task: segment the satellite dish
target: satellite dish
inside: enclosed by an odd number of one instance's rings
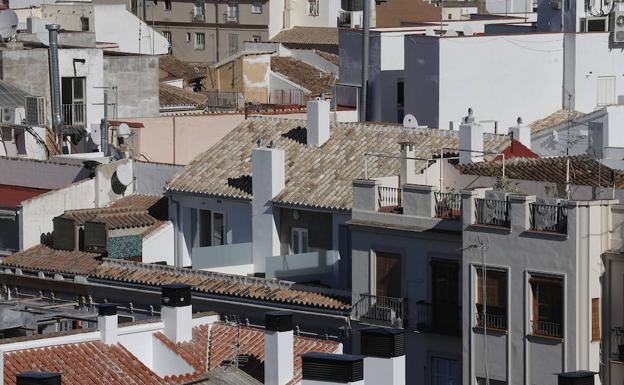
[[[92,124],[91,127],[91,131],[90,136],[91,140],[96,146],[100,146],[101,144],[101,134],[100,125],[98,124]]]
[[[132,167],[130,162],[119,165],[117,169],[113,174],[111,181],[111,187],[113,192],[119,195],[123,194],[126,190],[128,186],[132,183],[133,179]]]
[[[17,14],[12,10],[8,9],[0,12],[0,38],[5,41],[7,41],[15,37],[19,21]]]
[[[417,128],[418,126],[418,122],[414,116],[415,115],[409,114],[408,114],[404,116],[403,122],[403,126],[407,128]]]
[[[125,138],[130,136],[131,134],[131,130],[128,124],[124,123],[121,123],[118,127],[117,131],[117,135],[118,139],[120,137]]]

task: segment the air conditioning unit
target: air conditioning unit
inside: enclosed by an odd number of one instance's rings
[[[15,124],[15,108],[5,107],[0,109],[0,113],[1,113],[0,119],[2,124]]]
[[[39,126],[41,127],[46,126],[45,115],[45,97],[26,97],[26,125]]]
[[[624,43],[624,11],[616,11],[613,13],[611,26],[613,34],[613,42],[618,43]]]

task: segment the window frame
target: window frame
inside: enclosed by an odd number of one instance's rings
[[[192,40],[192,36],[191,32],[186,32],[185,38],[187,43],[190,43]]]
[[[222,246],[227,244],[227,235],[226,216],[225,212],[215,211],[211,211],[211,229],[210,227],[211,235],[211,246]],[[216,241],[216,236],[215,215],[221,215],[222,224],[221,235],[221,243],[216,245],[215,239]]]
[[[290,254],[301,254],[309,252],[309,232],[307,228],[297,227],[292,227],[290,232],[290,236],[289,249]],[[304,239],[303,234],[305,234],[305,245],[302,239]],[[295,250],[295,240],[297,244]]]
[[[565,319],[565,308],[564,304],[565,298],[565,283],[563,277],[539,273],[530,273],[528,282],[529,286],[529,334],[533,336],[548,338],[562,339]],[[541,293],[546,289],[559,291],[560,298],[554,298],[557,294],[552,292]],[[550,314],[544,316],[539,308],[545,306]],[[535,327],[535,323],[540,323],[540,321],[551,325],[548,328],[547,325]],[[553,312],[559,311],[558,316],[553,316]],[[558,324],[558,330],[554,326]]]
[[[166,11],[171,11],[172,9],[172,0],[164,0],[163,10],[164,9]]]
[[[194,43],[194,50],[205,50],[205,46],[206,36],[204,32],[194,32],[195,36]],[[202,41],[200,45],[200,42],[198,41],[202,40],[200,37],[203,38],[203,43]]]
[[[320,12],[319,13],[320,4],[319,0],[308,0],[307,9],[307,15],[315,17],[319,16]]]
[[[253,1],[251,4],[251,13],[254,14],[262,14],[263,12],[263,4],[259,1]]]
[[[90,21],[88,17],[82,16],[80,17],[81,27],[81,31],[85,32],[90,30]],[[86,24],[86,29],[85,27]]]
[[[473,310],[475,313],[475,321],[476,327],[480,328],[487,327],[488,330],[497,330],[504,331],[508,330],[509,314],[508,292],[509,278],[509,273],[507,269],[485,266],[486,276],[486,310],[485,314],[486,320],[479,319],[483,314],[482,310],[483,304],[482,305],[483,297],[482,286],[483,266],[477,265],[474,271],[474,305]],[[494,295],[497,297],[496,306],[490,304],[489,298]],[[498,281],[497,287],[490,288],[490,282]],[[488,315],[492,317],[492,321],[488,321]],[[495,317],[502,317],[495,321]],[[493,279],[489,274],[494,274]],[[494,289],[496,292],[490,294]]]

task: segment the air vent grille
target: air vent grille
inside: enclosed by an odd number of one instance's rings
[[[401,356],[405,355],[405,334],[402,330],[392,329],[372,328],[370,329],[365,329],[361,331],[361,353],[366,356],[388,358]]]
[[[302,369],[303,379],[307,380],[326,381],[336,383],[345,383],[359,381],[363,380],[364,365],[362,356],[357,356],[337,354],[313,353],[302,354]]]

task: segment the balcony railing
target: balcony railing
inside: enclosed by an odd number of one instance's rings
[[[340,27],[344,27],[349,28],[351,25],[352,12],[350,11],[346,11],[340,10],[338,18],[338,26]]]
[[[455,334],[461,332],[461,307],[456,304],[438,303],[433,304],[425,301],[420,301],[416,303],[414,314],[416,318],[415,322],[417,330],[425,332],[435,332],[449,334]]]
[[[238,23],[239,21],[239,17],[238,12],[226,13],[228,12],[224,13],[224,22],[227,23]]]
[[[551,322],[538,320],[531,320],[531,334],[538,336],[550,337],[557,338],[561,338],[562,334],[561,325],[558,323]]]
[[[504,227],[510,227],[510,202],[506,200],[486,199],[475,199],[476,209],[476,224],[499,226]]]
[[[531,203],[530,206],[530,229],[534,231],[555,232],[553,233],[567,234],[567,222],[568,212],[566,207],[559,205],[550,205]]]
[[[476,315],[476,326],[482,328],[487,327],[487,329],[500,330],[507,330],[507,316],[504,314],[496,314],[477,312]]]
[[[70,104],[62,104],[62,116],[63,124],[67,126],[81,126],[85,125],[86,121],[86,104],[82,103],[74,103]]]
[[[378,202],[380,211],[392,211],[397,208],[401,206],[401,189],[392,187],[378,186]]]
[[[610,346],[610,358],[617,361],[624,362],[624,327],[615,327],[611,329]]]
[[[461,194],[452,193],[434,192],[435,206],[435,214],[436,218],[449,219],[460,219],[462,214],[461,213]]]
[[[352,313],[352,318],[359,321],[379,325],[403,328],[406,320],[407,309],[406,300],[403,298],[398,298],[381,296],[377,296],[369,294],[361,294],[358,302],[353,306]]]

